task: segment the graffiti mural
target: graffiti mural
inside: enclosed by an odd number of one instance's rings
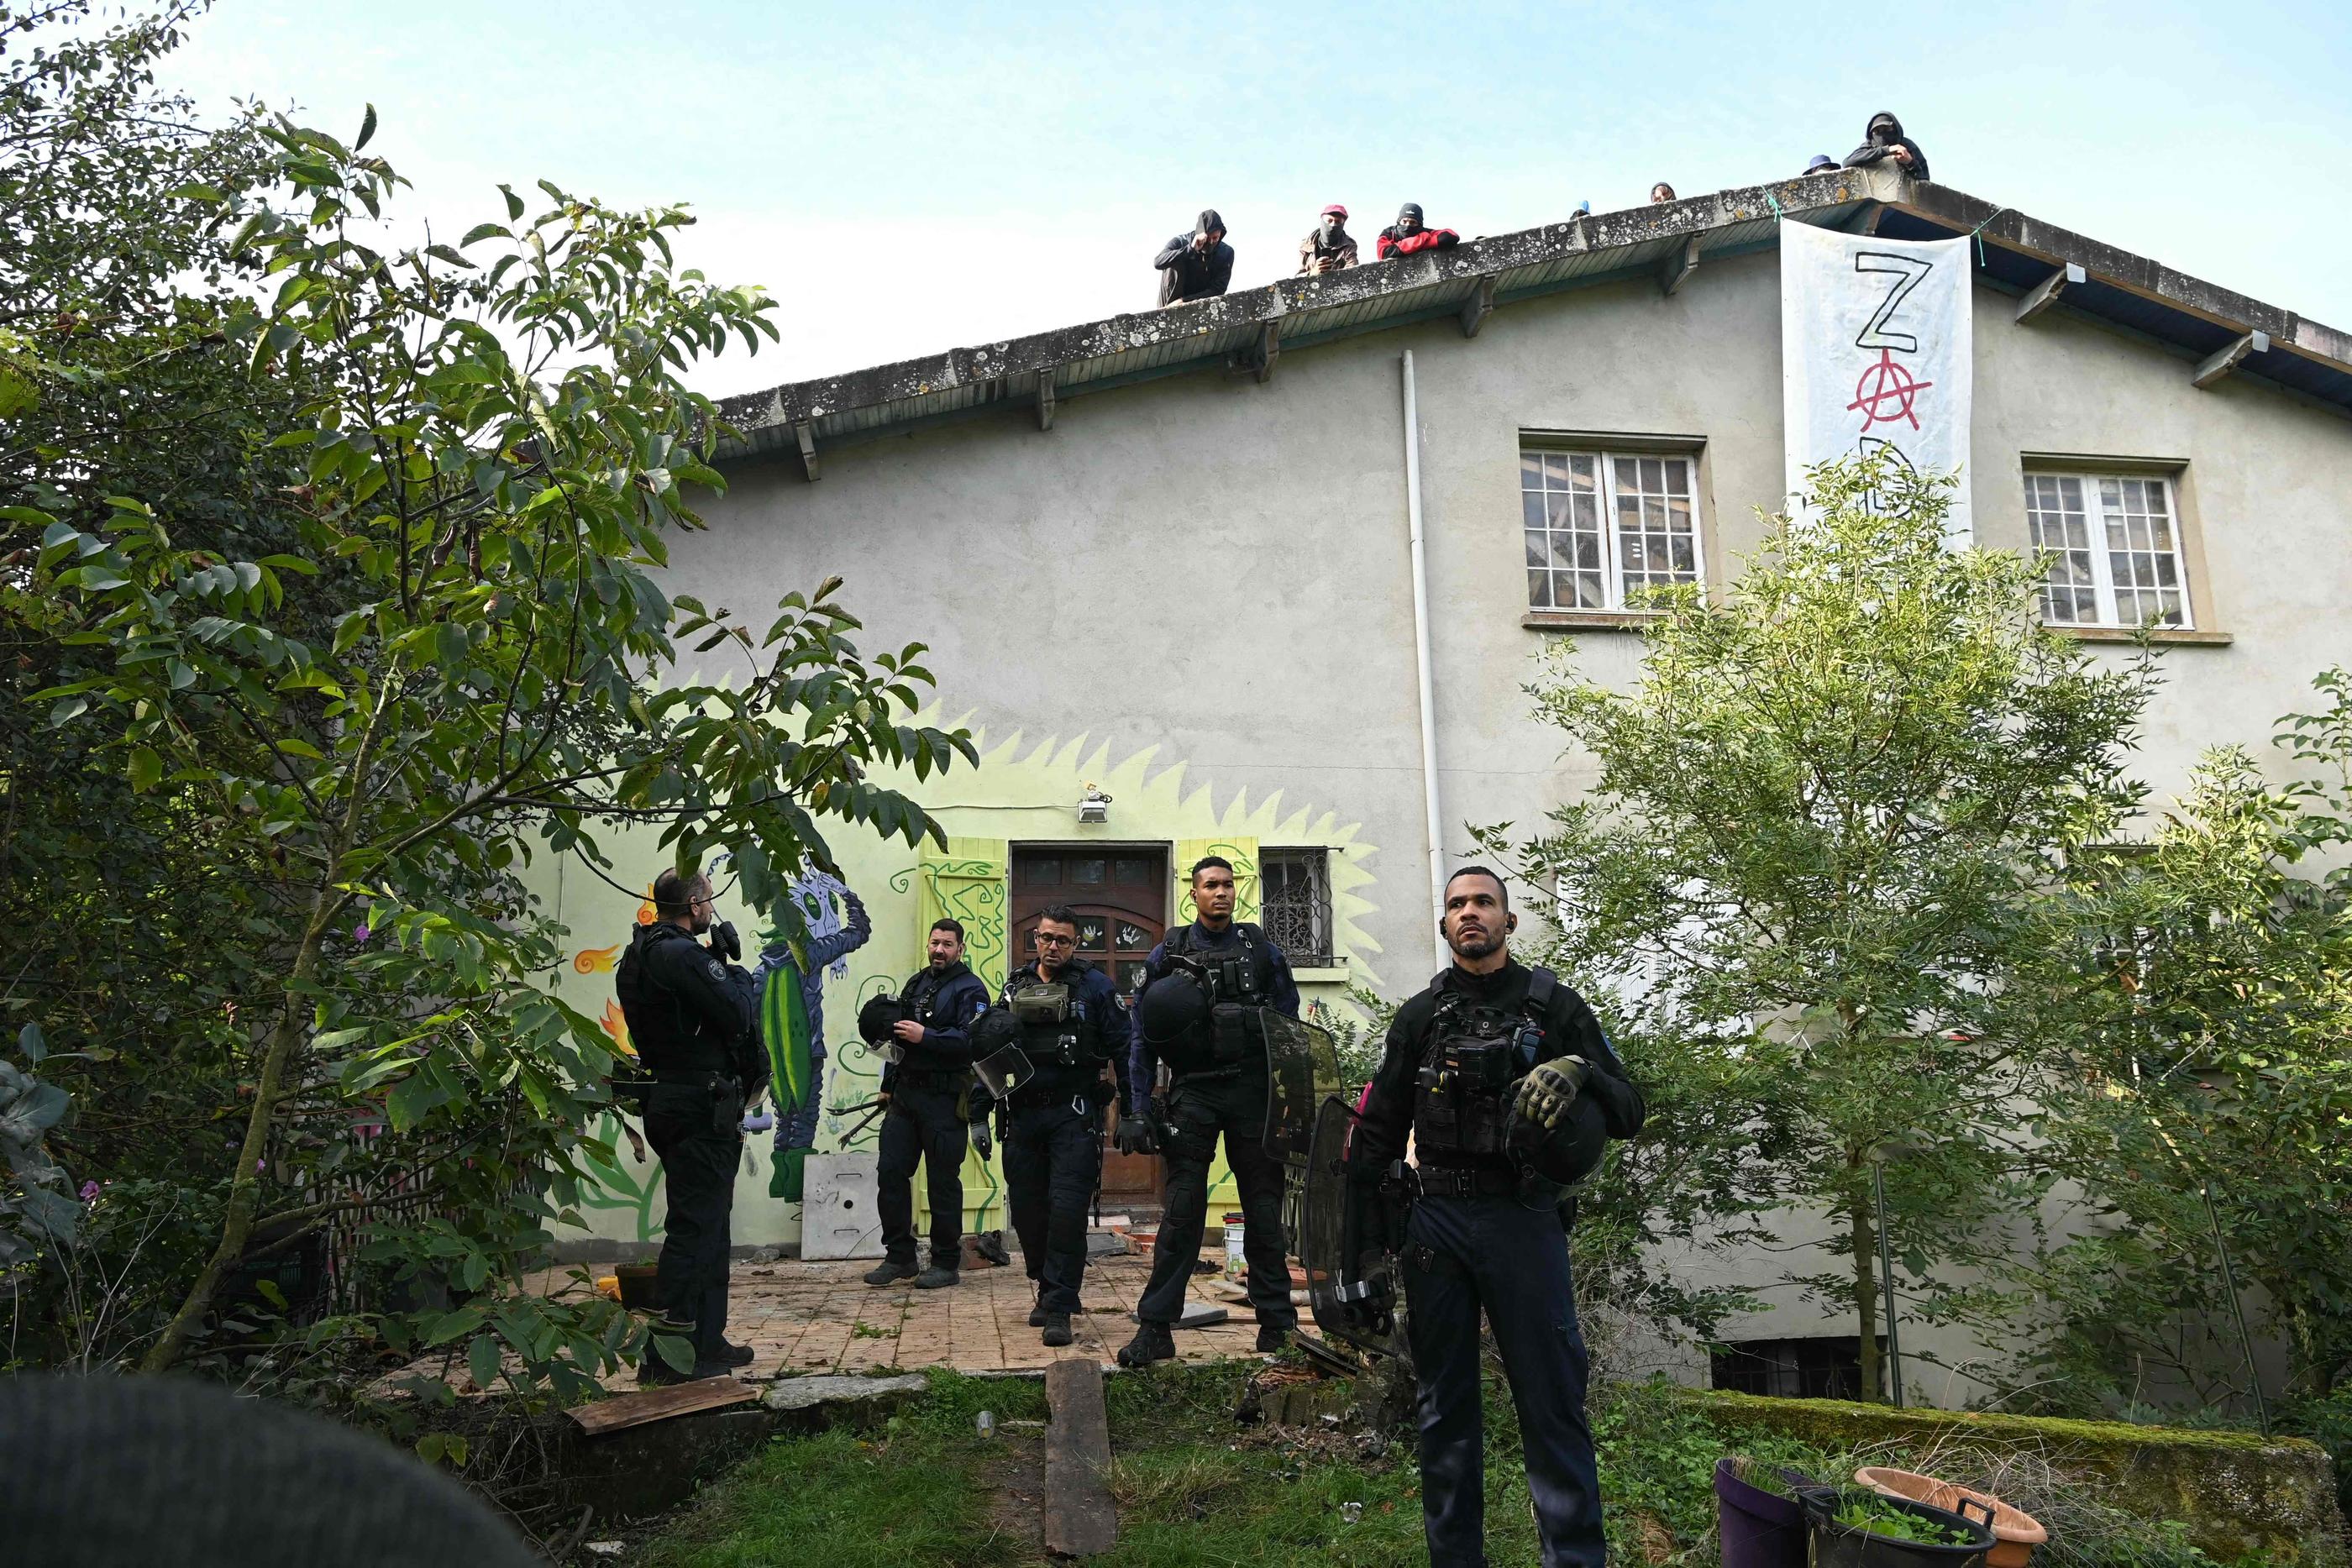
[[[777,936],[761,956],[781,946],[806,1015],[814,988],[816,1015],[806,1019],[809,1062],[805,1150],[873,1150],[879,1133],[865,1109],[878,1090],[882,1060],[845,1027],[832,1041],[823,1040],[823,1011],[845,1019],[867,996],[896,989],[923,961],[923,940],[932,920],[953,916],[966,929],[968,962],[992,991],[1002,986],[1007,963],[1007,873],[1013,844],[1083,841],[1166,844],[1177,885],[1170,890],[1171,919],[1192,918],[1184,871],[1202,854],[1219,853],[1235,864],[1243,918],[1259,916],[1261,844],[1328,850],[1332,948],[1345,962],[1344,977],[1303,976],[1310,1005],[1337,1019],[1351,1017],[1345,984],[1381,985],[1379,946],[1359,923],[1373,910],[1374,848],[1334,811],[1271,794],[1216,790],[1181,761],[1162,762],[1156,746],[1113,759],[1110,744],[1082,736],[1030,741],[1018,732],[992,740],[970,715],[955,721],[929,713],[921,721],[971,726],[982,755],[979,768],[954,776],[953,802],[929,805],[951,837],[912,856],[902,842],[835,841],[842,878],[812,873],[793,887],[811,933],[799,955]],[[553,978],[571,1002],[602,1019],[617,1045],[627,1050],[626,1032],[611,992],[611,962],[631,923],[652,913],[610,888],[574,881],[556,888],[557,911],[580,945]],[[594,1235],[635,1242],[658,1236],[661,1211],[659,1168],[636,1164],[617,1145],[617,1164],[593,1166],[599,1189],[582,1204]],[[749,1155],[734,1215],[735,1239],[743,1245],[793,1243],[799,1239],[798,1157],[788,1152],[766,1163]],[[1001,1171],[971,1154],[963,1172],[969,1232],[1003,1226]],[[1117,801],[1108,824],[1079,826],[1073,802],[1092,783]],[[877,779],[922,798],[940,792],[908,777]],[[649,831],[642,839],[646,860],[657,862],[665,854]],[[620,1139],[618,1117],[608,1117],[598,1137]],[[874,895],[870,913],[850,896],[853,887]]]

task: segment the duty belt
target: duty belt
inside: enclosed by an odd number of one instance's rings
[[[1412,1182],[1420,1196],[1458,1197],[1514,1195],[1519,1190],[1520,1179],[1515,1171],[1492,1167],[1441,1167],[1423,1166],[1414,1168]]]
[[[971,1075],[968,1068],[945,1068],[914,1067],[901,1063],[894,1075],[897,1081],[913,1086],[929,1087],[959,1086]]]

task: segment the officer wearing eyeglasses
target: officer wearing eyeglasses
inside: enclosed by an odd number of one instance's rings
[[[1104,1107],[1126,1084],[1125,1039],[1116,989],[1110,977],[1076,956],[1078,916],[1065,904],[1042,911],[1034,928],[1035,960],[1009,976],[999,1003],[974,1025],[976,1051],[993,1051],[1000,1041],[1018,1044],[1033,1071],[1009,1094],[1001,1114],[1007,1205],[1037,1297],[1029,1322],[1049,1348],[1072,1343],[1071,1315],[1083,1311],[1080,1291],[1086,1255],[1087,1210],[1100,1174]],[[1103,1077],[1107,1064],[1116,1075],[1117,1088]]]

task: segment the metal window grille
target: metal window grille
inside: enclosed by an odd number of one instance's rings
[[[1643,588],[1699,581],[1702,563],[1690,459],[1682,456],[1528,450],[1521,453],[1523,525],[1530,608],[1539,610],[1618,610],[1636,603]]]
[[[2193,626],[2170,481],[2163,476],[2091,476],[2038,473],[2026,475],[2025,493],[2029,536],[2035,549],[2050,552],[2052,561],[2042,591],[2042,617],[2051,624],[2134,628],[2146,624],[2188,629]]]
[[[1328,851],[1320,848],[1265,849],[1261,852],[1261,916],[1268,937],[1284,950],[1294,967],[1326,967],[1333,961]]]
[[[1818,1337],[1751,1341],[1717,1346],[1711,1353],[1711,1382],[1716,1389],[1780,1397],[1859,1399],[1861,1373],[1858,1336]]]

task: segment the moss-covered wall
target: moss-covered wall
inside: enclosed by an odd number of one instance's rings
[[[1990,1449],[2032,1443],[2057,1464],[2106,1479],[2112,1486],[2109,1502],[2144,1518],[2181,1521],[2200,1548],[2223,1562],[2248,1560],[2291,1568],[2347,1568],[2350,1564],[2327,1454],[2314,1443],[2296,1438],[2084,1421],[1889,1407],[1837,1401],[1769,1398],[1710,1391],[1678,1391],[1729,1439],[1743,1431],[1767,1430],[1832,1448],[1877,1441],[1914,1442],[1922,1447],[1964,1443]]]

